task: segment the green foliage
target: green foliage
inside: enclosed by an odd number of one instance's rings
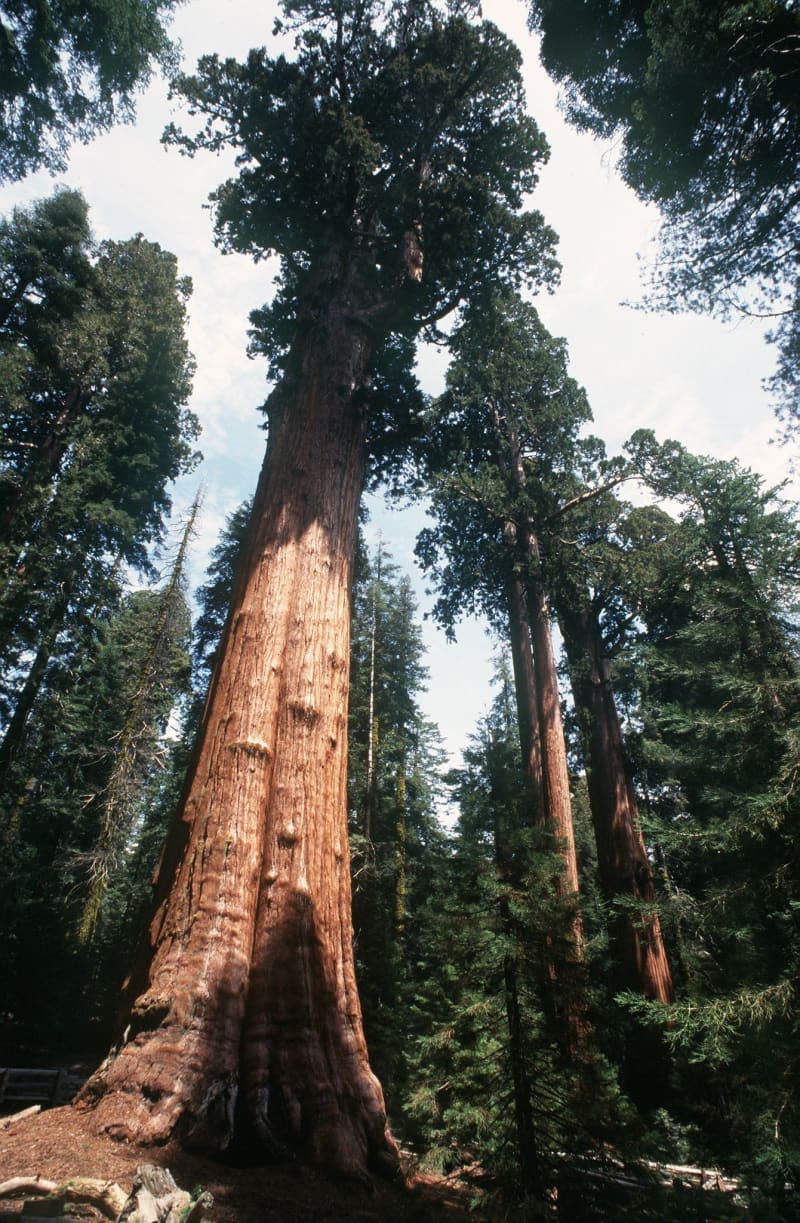
[[[116,586],[115,571],[125,563],[147,571],[149,545],[159,539],[170,503],[167,484],[193,465],[197,420],[187,408],[193,365],[183,333],[189,285],[178,277],[174,256],[139,236],[126,242],[92,243],[83,200],[73,193],[61,193],[27,211],[17,210],[0,233],[0,267],[5,301],[4,324],[0,326],[0,474],[0,638],[4,654],[0,716],[12,719],[24,692],[26,661],[33,653],[45,668],[55,640],[70,622],[93,616],[106,585]]]
[[[4,848],[2,874],[3,976],[14,985],[5,992],[2,1021],[9,1040],[35,1049],[40,1040],[50,1048],[107,1042],[117,986],[127,965],[139,927],[148,879],[137,870],[139,840],[168,776],[173,743],[165,737],[168,719],[188,680],[188,610],[178,591],[168,588],[163,592],[138,590],[103,612],[67,647],[61,644],[29,722],[24,747],[17,753],[4,797]],[[125,772],[125,796],[110,809],[109,797],[122,767]],[[93,888],[91,873],[100,862],[105,871],[101,890]],[[82,944],[77,934],[82,924],[94,934],[91,944]],[[135,751],[128,742],[134,714],[137,719]],[[159,675],[152,675],[151,660],[159,658]],[[119,754],[128,746],[130,758],[121,763]]]
[[[20,179],[42,166],[52,171],[64,169],[68,146],[74,139],[86,141],[118,120],[132,118],[134,93],[148,81],[155,62],[166,69],[174,67],[174,53],[164,27],[177,0],[90,0],[79,5],[41,0],[4,0],[0,7],[0,179]]]
[[[477,292],[499,283],[549,285],[555,280],[554,236],[538,213],[519,211],[547,154],[546,141],[524,109],[518,50],[490,23],[471,24],[458,13],[460,6],[345,2],[332,7],[298,2],[286,8],[297,32],[294,60],[253,49],[244,64],[205,56],[194,76],[181,78],[176,87],[203,125],[192,135],[171,128],[166,137],[189,153],[231,147],[237,154],[237,174],[212,194],[219,244],[261,258],[276,252],[282,259],[275,301],[253,313],[252,348],[269,356],[274,372],[293,376],[291,349],[316,321],[342,317],[370,339],[374,354],[358,401],[375,454],[401,449],[406,425],[420,404],[412,369],[415,338]],[[271,399],[270,412],[284,401],[280,395]]]
[[[642,693],[642,773],[654,828],[678,904],[684,996],[675,1007],[670,1040],[686,1068],[689,1088],[684,1099],[716,1157],[737,1155],[738,1165],[781,1197],[784,1183],[796,1183],[798,1161],[796,984],[800,949],[797,888],[797,809],[798,683],[796,619],[799,540],[795,514],[760,478],[737,464],[695,458],[673,441],[659,446],[651,434],[639,433],[629,448],[651,487],[677,504],[679,520],[662,545],[638,611],[648,631],[638,650]]]
[[[126,593],[126,569],[154,572],[152,545],[163,538],[169,482],[192,466],[197,422],[186,407],[193,369],[183,333],[188,285],[178,278],[174,257],[140,236],[125,242],[93,243],[82,197],[62,191],[27,210],[18,210],[0,227],[0,518],[3,527],[0,545],[0,732],[4,860],[4,976],[16,983],[7,996],[4,1022],[35,1037],[47,1021],[56,1040],[79,1039],[94,1022],[107,1021],[113,980],[121,975],[139,914],[145,880],[129,898],[122,883],[167,773],[172,747],[164,738],[167,719],[187,681],[186,642],[188,619],[178,563],[165,592]],[[42,979],[33,966],[51,974],[58,998],[51,1009],[41,1007]],[[82,921],[92,945],[81,948],[75,934]]]
[[[401,575],[380,544],[371,558],[360,548],[354,592],[349,729],[349,780],[354,929],[360,993],[371,1062],[384,1087],[394,1122],[404,1128],[399,1104],[408,1079],[408,1044],[423,1018],[415,1007],[419,953],[426,933],[419,914],[426,897],[439,886],[439,871],[446,869],[445,840],[436,816],[442,754],[436,729],[422,716],[418,700],[426,678],[422,641],[409,579]]]
[[[418,1085],[405,1103],[411,1133],[425,1150],[424,1164],[444,1172],[472,1162],[522,1218],[548,1217],[555,1187],[566,1210],[575,1190],[572,1179],[583,1155],[602,1165],[602,1142],[622,1137],[626,1110],[609,1068],[592,1053],[566,1066],[559,1052],[543,1003],[543,979],[560,929],[569,929],[569,914],[550,886],[557,863],[552,852],[537,845],[527,784],[521,773],[512,696],[506,679],[488,717],[481,724],[465,755],[465,767],[451,776],[460,811],[450,862],[436,894],[427,899],[429,940],[418,1004],[429,1017],[429,1028],[415,1041]],[[590,1180],[580,1190],[585,1205],[594,1199]]]
[[[503,632],[507,631],[508,609],[504,591],[509,575],[522,576],[523,561],[507,538],[506,523],[533,520],[541,529],[580,486],[580,473],[590,471],[599,455],[596,439],[577,440],[580,429],[591,417],[584,390],[568,375],[566,342],[547,333],[535,308],[511,293],[497,293],[491,303],[482,301],[469,311],[450,342],[455,359],[447,374],[447,390],[426,414],[424,434],[415,448],[416,465],[431,489],[436,526],[422,531],[415,551],[423,566],[436,577],[438,597],[434,613],[449,633],[462,614],[478,610]],[[524,471],[524,488],[509,476],[504,463],[505,446],[516,448]]]
[[[166,730],[166,722],[174,708],[176,689],[188,686],[188,661],[186,653],[189,620],[184,591],[187,554],[199,507],[199,496],[190,510],[168,582],[161,593],[155,622],[146,638],[147,648],[140,662],[124,724],[114,740],[112,769],[101,791],[86,797],[85,804],[99,806],[99,828],[93,849],[88,856],[89,890],[79,929],[79,940],[88,941],[95,932],[111,877],[119,865],[123,851],[130,851],[141,830],[141,796],[165,754],[158,739]],[[132,651],[127,641],[121,649],[122,661],[130,663]]]
[[[642,199],[656,201],[664,217],[661,246],[662,262],[654,302],[673,310],[692,308],[727,313],[734,309],[758,310],[780,320],[772,335],[780,351],[774,388],[785,413],[797,414],[798,290],[796,271],[798,204],[796,184],[800,144],[797,79],[800,62],[800,16],[792,0],[642,0],[620,3],[605,0],[530,0],[531,23],[542,32],[542,59],[549,72],[565,87],[567,116],[581,128],[619,139],[619,170]]]
[[[246,499],[227,518],[224,530],[210,554],[206,580],[196,593],[200,611],[194,626],[193,647],[194,669],[193,683],[199,699],[203,700],[212,674],[217,651],[229,611],[237,568],[244,544],[252,508],[252,499]]]

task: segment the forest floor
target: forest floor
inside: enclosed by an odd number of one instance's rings
[[[375,1179],[369,1187],[337,1182],[304,1164],[236,1167],[187,1153],[176,1146],[139,1148],[91,1133],[87,1116],[67,1107],[49,1110],[0,1130],[0,1182],[19,1176],[38,1176],[60,1183],[76,1175],[114,1181],[128,1193],[138,1165],[155,1164],[169,1169],[180,1188],[192,1191],[199,1185],[213,1195],[215,1207],[208,1213],[212,1223],[362,1223],[481,1223],[483,1216],[469,1207],[474,1193],[462,1182],[428,1175],[409,1174],[406,1185]],[[0,1219],[22,1210],[20,1201],[0,1200]],[[99,1213],[89,1212],[83,1217],[101,1219]]]

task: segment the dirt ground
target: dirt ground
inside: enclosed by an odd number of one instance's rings
[[[49,1110],[0,1130],[0,1182],[19,1176],[39,1176],[59,1183],[78,1175],[117,1182],[127,1193],[138,1165],[153,1164],[169,1168],[179,1187],[193,1192],[198,1185],[213,1195],[212,1223],[460,1223],[480,1223],[482,1214],[469,1210],[471,1193],[464,1185],[436,1177],[411,1175],[406,1185],[375,1179],[369,1187],[337,1182],[302,1163],[270,1167],[236,1167],[186,1153],[175,1146],[139,1148],[92,1134],[86,1116],[68,1107]],[[0,1201],[0,1215],[21,1209],[21,1202]],[[85,1217],[102,1218],[89,1211]]]

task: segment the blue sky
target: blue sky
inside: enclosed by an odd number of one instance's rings
[[[566,127],[559,113],[555,88],[538,66],[535,43],[526,30],[523,4],[509,0],[489,0],[483,12],[515,38],[524,55],[529,108],[547,135],[553,152],[533,201],[560,235],[561,288],[536,303],[549,330],[568,339],[572,374],[586,387],[595,417],[594,429],[614,452],[636,427],[652,427],[660,437],[675,437],[695,452],[739,459],[776,482],[786,475],[795,449],[772,444],[777,428],[761,384],[773,365],[759,322],[743,319],[730,324],[692,315],[651,316],[621,303],[638,298],[658,221],[656,211],[640,204],[614,173],[614,150]],[[0,191],[2,211],[48,194],[60,182],[84,191],[97,237],[123,239],[139,231],[177,254],[181,273],[193,277],[189,341],[198,363],[193,407],[202,420],[205,461],[199,475],[176,491],[176,510],[186,507],[202,478],[207,489],[194,563],[197,576],[226,516],[254,488],[265,442],[258,407],[267,395],[264,365],[245,356],[247,313],[270,296],[273,269],[237,255],[222,256],[211,245],[211,218],[204,206],[208,194],[231,170],[231,160],[204,155],[191,161],[159,145],[161,130],[175,114],[160,80],[141,97],[136,125],[117,129],[72,152],[67,171],[54,180],[42,173]],[[425,628],[431,678],[425,711],[442,729],[448,749],[456,753],[491,700],[488,683],[491,646],[480,625],[466,623],[453,646],[429,623]],[[191,0],[177,11],[174,31],[183,44],[188,68],[205,51],[242,57],[252,45],[270,44],[274,5],[253,0]],[[412,570],[414,534],[425,517],[423,509],[385,510],[373,502],[373,526],[402,568]],[[442,359],[423,355],[421,367],[427,390],[437,391],[443,375]],[[424,605],[423,580],[417,584]]]

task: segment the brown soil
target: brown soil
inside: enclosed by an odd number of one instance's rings
[[[302,1163],[268,1167],[235,1167],[184,1152],[175,1145],[141,1148],[92,1134],[86,1116],[69,1107],[50,1110],[0,1130],[0,1181],[34,1174],[59,1183],[78,1175],[117,1182],[127,1193],[138,1165],[153,1164],[169,1168],[179,1186],[192,1192],[199,1185],[213,1195],[212,1223],[468,1223],[480,1223],[481,1215],[469,1210],[471,1193],[461,1184],[432,1176],[410,1175],[405,1185],[376,1179],[368,1186],[339,1183]],[[0,1201],[0,1215],[15,1208],[11,1200]]]

